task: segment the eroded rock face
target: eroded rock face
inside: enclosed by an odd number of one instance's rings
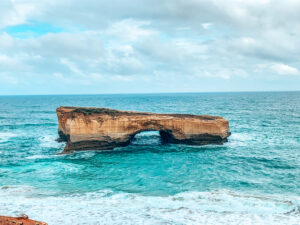
[[[101,108],[65,107],[58,107],[57,112],[59,125],[58,129],[59,137],[59,141],[66,141],[67,143],[63,153],[70,153],[74,151],[89,150],[107,150],[122,146],[127,146],[136,134],[143,131],[159,131],[163,141],[167,143],[179,143],[192,145],[221,144],[227,141],[227,137],[230,135],[229,128],[229,124],[227,120],[218,116],[210,116],[182,114],[163,114],[123,111]]]

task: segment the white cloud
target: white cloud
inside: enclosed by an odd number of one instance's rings
[[[70,61],[69,59],[63,58],[61,60],[60,58],[60,63],[67,66],[69,70],[76,74],[81,75],[79,76],[84,76],[83,72],[80,71],[77,67],[75,63]]]
[[[279,63],[280,64],[273,64],[271,67],[272,70],[279,74],[284,75],[300,75],[300,71],[296,68],[291,66]]]
[[[1,0],[0,5],[0,28],[7,27],[5,26],[10,26],[22,24],[27,22],[27,18],[29,17],[32,12],[33,14],[36,8],[34,4],[28,3],[22,1],[6,0]]]
[[[0,66],[1,70],[0,73],[4,73],[8,74],[13,73],[18,73],[22,72],[31,71],[31,66],[23,62],[23,58],[20,56],[12,56],[1,54],[0,55]]]
[[[206,77],[217,78],[221,78],[227,80],[237,77],[244,78],[248,77],[248,75],[244,70],[238,69],[219,68],[214,69],[214,71],[208,71],[204,69],[206,68],[194,68],[194,76],[199,77]]]
[[[155,30],[153,30],[146,27],[148,26],[149,28],[150,22],[148,21],[137,21],[130,19],[127,19],[113,23],[106,31],[106,34],[115,36],[126,41],[135,41],[141,38],[148,36],[150,36],[156,33]]]
[[[212,28],[210,27],[214,24],[210,23],[202,23],[202,27],[205,29],[207,29]]]

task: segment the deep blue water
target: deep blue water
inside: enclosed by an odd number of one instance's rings
[[[0,96],[0,214],[11,215],[25,212],[36,219],[44,220],[50,224],[213,224],[221,223],[236,224],[300,224],[300,92],[267,92],[265,93],[205,93],[171,94],[115,95],[26,96]],[[55,109],[60,106],[85,106],[106,107],[115,109],[165,113],[181,113],[219,115],[229,120],[232,134],[228,143],[221,146],[215,145],[205,146],[161,145],[159,135],[155,132],[139,134],[130,146],[109,151],[90,151],[66,155],[56,155],[63,150],[64,145],[55,141],[57,137],[57,119]],[[89,216],[88,220],[80,219]]]

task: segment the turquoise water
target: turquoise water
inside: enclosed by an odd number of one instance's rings
[[[0,214],[11,215],[26,213],[32,218],[42,220],[52,224],[280,224],[300,224],[300,92],[276,92],[272,93],[217,93],[126,95],[30,96],[0,96]],[[66,155],[57,155],[64,147],[64,143],[57,143],[57,120],[55,109],[61,106],[84,106],[107,107],[115,109],[144,111],[164,113],[183,113],[220,115],[229,120],[231,132],[229,142],[221,146],[214,145],[206,146],[161,145],[159,134],[155,132],[140,133],[129,146],[111,151],[90,151]]]

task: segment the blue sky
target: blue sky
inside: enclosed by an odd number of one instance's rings
[[[81,1],[59,0],[44,1],[30,0],[0,0],[0,95],[29,94],[81,94],[126,93],[186,92],[261,91],[284,91],[300,90],[300,16],[299,12],[300,1],[292,0],[281,1],[269,0],[229,0],[225,1],[179,0],[129,0],[102,1],[96,0]]]

